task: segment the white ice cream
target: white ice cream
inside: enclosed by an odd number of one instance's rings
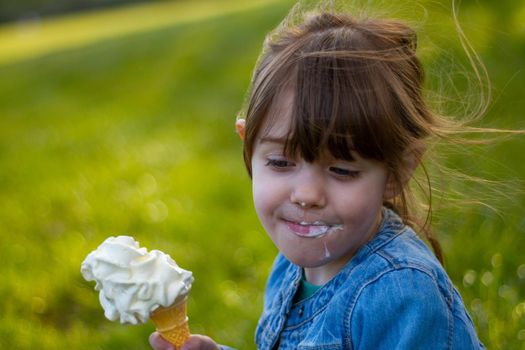
[[[320,221],[316,221],[312,223],[308,223],[308,222],[303,221],[298,224],[300,225],[307,226],[310,228],[310,232],[308,234],[304,234],[303,236],[313,238],[318,238],[324,236],[329,233],[338,230],[342,230],[343,226],[339,224],[332,225],[326,224],[325,223]]]
[[[128,323],[135,324],[147,322],[151,312],[160,306],[169,307],[175,300],[188,294],[193,281],[192,273],[179,267],[169,255],[157,250],[152,250],[148,252],[146,248],[141,248],[138,242],[129,236],[108,237],[95,251],[87,256],[81,266],[81,273],[87,281],[96,281],[95,290],[100,291],[99,298],[107,319],[114,321],[119,319],[121,323]]]

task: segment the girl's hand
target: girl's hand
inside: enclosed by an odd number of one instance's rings
[[[220,350],[219,346],[210,338],[206,336],[200,335],[191,335],[181,348],[182,349],[175,349],[174,345],[171,344],[164,339],[156,331],[150,335],[149,340],[150,344],[154,350]]]

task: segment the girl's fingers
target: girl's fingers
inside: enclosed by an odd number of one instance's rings
[[[210,338],[206,336],[202,335],[194,334],[189,337],[189,338],[182,347],[181,350],[220,350],[219,346]]]
[[[155,332],[151,334],[149,338],[149,342],[151,346],[154,350],[175,350],[174,346],[161,337],[158,332]]]

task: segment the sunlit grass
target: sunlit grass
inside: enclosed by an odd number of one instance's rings
[[[92,285],[82,280],[79,271],[82,259],[110,234],[132,234],[147,248],[165,250],[184,267],[193,270],[196,280],[189,305],[191,329],[241,349],[254,349],[253,333],[260,310],[265,279],[276,251],[257,222],[251,201],[250,184],[242,162],[241,145],[232,126],[265,33],[278,23],[287,10],[286,2],[248,10],[169,24],[165,21],[154,30],[138,23],[154,23],[156,19],[137,18],[137,29],[97,37],[93,44],[57,46],[19,61],[13,57],[0,68],[0,296],[0,349],[148,349],[147,338],[154,325],[127,327],[106,321]],[[435,228],[444,243],[448,272],[461,291],[485,344],[492,349],[524,349],[525,329],[525,245],[524,196],[517,181],[525,177],[522,155],[525,141],[519,137],[506,142],[462,153],[461,149],[446,156],[445,165],[476,175],[516,182],[517,186],[510,194],[513,200],[502,204],[499,215],[482,207],[446,207],[447,197],[437,202]],[[483,54],[499,97],[486,120],[495,126],[523,128],[521,93],[525,78],[518,70],[525,55],[523,42],[509,34],[489,40],[483,37]],[[475,194],[476,189],[454,184],[455,188]],[[430,55],[424,57],[428,65],[441,60]],[[67,18],[60,20],[62,31],[68,33]],[[520,43],[511,48],[505,38]],[[143,17],[158,16],[154,13],[141,12]],[[70,22],[73,29],[82,20]],[[483,23],[489,23],[483,11]]]
[[[153,30],[173,25],[202,20],[215,16],[247,10],[270,4],[277,0],[252,0],[248,1],[230,0],[219,0],[196,1],[187,0],[183,1],[162,1],[154,3],[143,3],[107,10],[95,10],[70,16],[46,19],[35,18],[31,20],[0,26],[0,64],[10,63],[22,59],[30,58],[58,50],[80,47],[118,36]]]

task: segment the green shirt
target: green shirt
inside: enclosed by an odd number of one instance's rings
[[[307,298],[311,296],[318,290],[323,286],[321,286],[315,285],[308,282],[305,277],[303,271],[303,275],[297,292],[294,298],[294,302],[298,302]]]

